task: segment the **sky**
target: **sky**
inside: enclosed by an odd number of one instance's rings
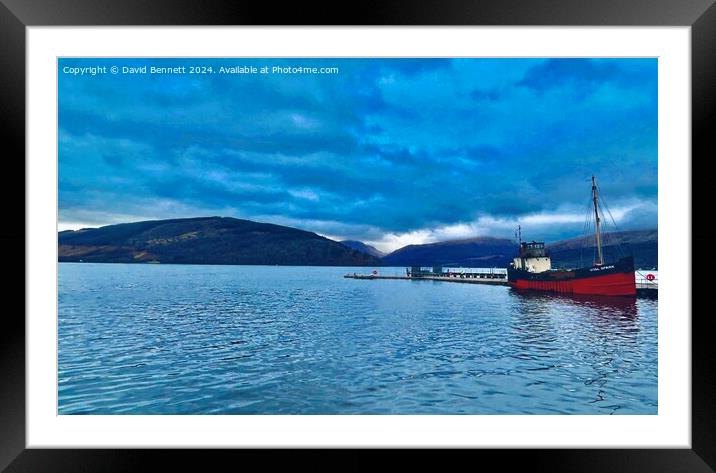
[[[606,230],[651,229],[657,228],[657,59],[517,58],[271,59],[99,59],[63,58],[58,61],[58,148],[59,230],[73,229],[144,220],[207,216],[225,216],[298,227],[338,240],[360,240],[388,252],[406,245],[480,236],[513,237],[516,225],[521,225],[523,238],[549,241],[581,235],[588,210],[593,174],[616,223]],[[305,68],[323,68],[324,73],[306,72]],[[189,73],[192,66],[205,73]],[[151,67],[166,68],[152,74]]]

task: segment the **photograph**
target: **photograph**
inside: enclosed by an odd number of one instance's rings
[[[57,415],[659,415],[658,261],[659,57],[73,57],[57,57]]]

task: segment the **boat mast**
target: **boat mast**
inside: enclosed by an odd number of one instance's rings
[[[592,176],[592,196],[594,208],[595,218],[595,234],[596,240],[597,254],[598,258],[595,265],[603,265],[603,259],[601,237],[600,220],[598,212],[598,195],[595,176]]]

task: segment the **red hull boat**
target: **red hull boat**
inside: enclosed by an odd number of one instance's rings
[[[508,280],[511,286],[517,289],[547,291],[568,294],[617,296],[631,296],[636,295],[635,275],[632,256],[620,260],[613,265],[599,266],[569,270],[550,270],[539,273],[531,273],[526,270],[517,270],[513,268],[508,268]]]
[[[580,295],[636,296],[636,286],[633,257],[624,257],[612,264],[605,264],[602,251],[601,220],[599,210],[596,179],[592,176],[592,197],[595,221],[595,236],[597,256],[593,266],[566,270],[551,270],[551,260],[545,251],[544,242],[520,242],[520,252],[508,269],[508,281],[514,289],[542,291]]]

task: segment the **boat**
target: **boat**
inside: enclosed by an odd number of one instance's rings
[[[606,263],[602,246],[601,223],[599,197],[595,176],[592,176],[592,198],[594,225],[594,237],[596,249],[595,259],[591,266],[572,269],[552,269],[550,257],[546,251],[544,242],[533,241],[521,242],[521,227],[518,231],[519,253],[507,269],[509,285],[517,290],[540,291],[579,295],[614,296],[636,296],[636,287],[633,256],[625,256],[611,263]]]

